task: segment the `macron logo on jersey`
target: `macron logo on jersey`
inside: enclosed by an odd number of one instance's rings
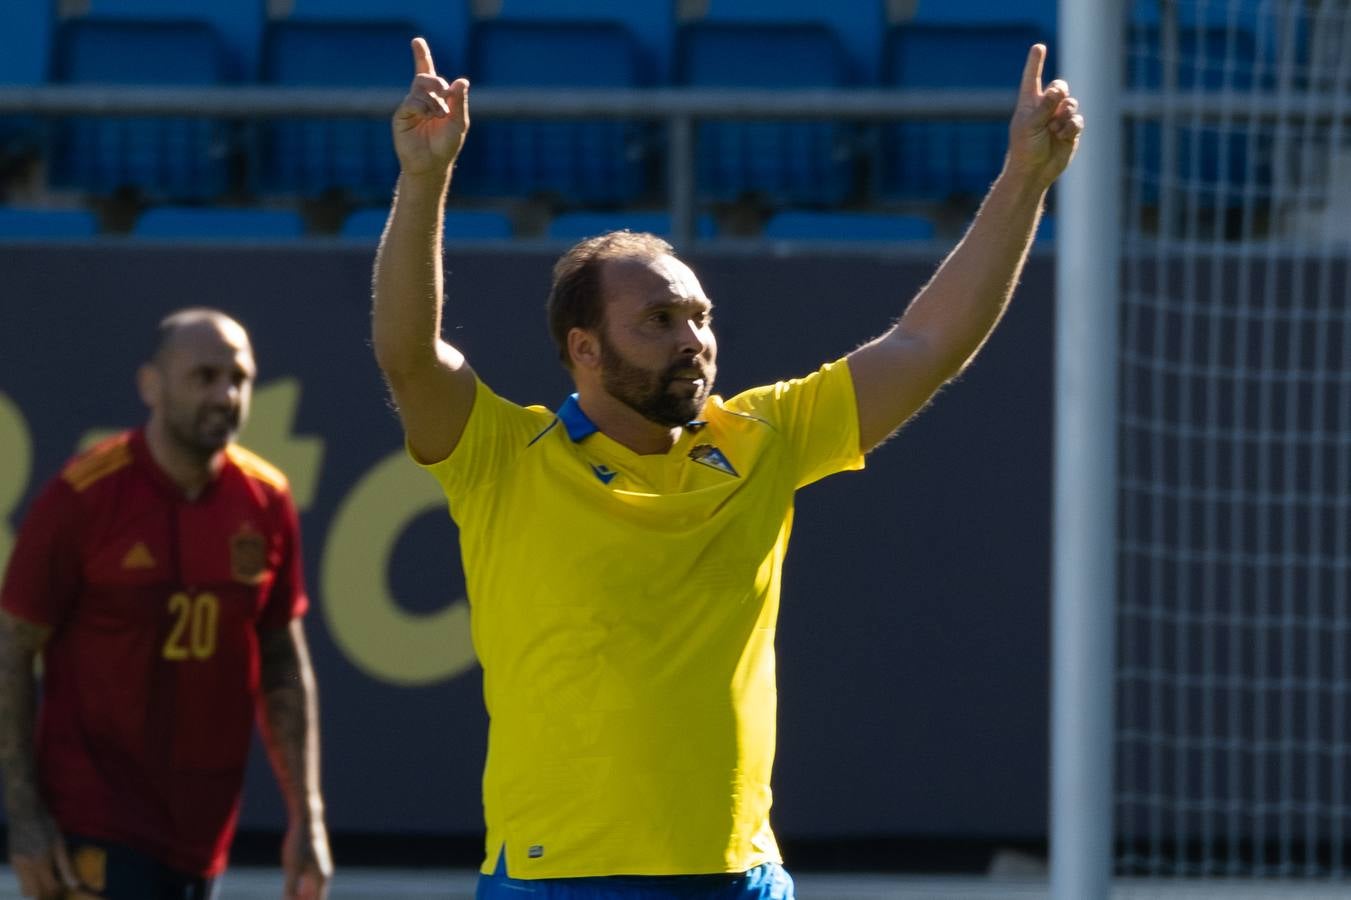
[[[607,485],[617,476],[617,472],[602,464],[591,464],[594,473],[602,483]]]
[[[121,566],[124,570],[151,569],[156,566],[156,561],[143,541],[137,541],[122,559]]]
[[[701,444],[692,448],[688,455],[691,460],[735,477],[740,477],[738,473],[724,454],[717,448],[709,444]]]

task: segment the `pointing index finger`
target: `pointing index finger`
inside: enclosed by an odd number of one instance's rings
[[[1046,45],[1038,43],[1031,46],[1023,71],[1020,89],[1022,95],[1034,97],[1039,96],[1041,92],[1041,78],[1047,50]]]
[[[424,74],[435,75],[435,69],[429,47],[424,38],[417,37],[412,40],[412,49],[415,67],[415,74]]]

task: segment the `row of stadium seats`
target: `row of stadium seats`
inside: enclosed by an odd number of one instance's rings
[[[475,27],[490,22],[536,24],[607,23],[623,29],[635,40],[641,83],[676,82],[674,62],[680,29],[692,23],[775,25],[813,24],[827,29],[840,43],[851,82],[882,83],[886,60],[882,35],[896,25],[980,27],[1019,25],[1049,36],[1056,33],[1056,0],[1028,0],[1014,5],[995,0],[851,0],[838,4],[813,0],[427,0],[192,0],[5,0],[5,34],[0,40],[0,84],[40,84],[54,77],[53,34],[59,23],[89,18],[140,23],[191,21],[208,27],[218,39],[226,82],[266,81],[264,58],[269,31],[281,22],[363,26],[375,22],[398,22],[428,38],[447,72],[467,71]],[[1161,28],[1167,10],[1183,30],[1215,32],[1232,24],[1239,34],[1256,32],[1258,19],[1277,15],[1269,0],[1240,0],[1236,3],[1174,3],[1169,0],[1130,0],[1130,21],[1139,28]]]
[[[156,207],[139,215],[130,236],[158,240],[215,240],[282,241],[306,236],[305,220],[293,210],[244,208]],[[776,213],[767,220],[759,236],[771,240],[812,240],[913,242],[934,240],[936,232],[933,222],[917,215],[853,213],[790,210]],[[84,209],[41,209],[0,206],[0,240],[51,240],[92,238],[100,234],[97,217]],[[554,216],[541,236],[547,239],[572,241],[621,227],[671,237],[672,228],[668,212],[630,211],[616,213],[572,212]],[[450,210],[445,217],[445,234],[448,242],[512,239],[518,235],[511,219],[502,213],[485,210]],[[350,214],[333,237],[372,241],[381,234],[389,211],[385,208],[366,208]],[[695,225],[699,238],[719,237],[719,230],[712,216],[703,215]],[[1044,241],[1054,237],[1053,218],[1045,217],[1037,238]]]
[[[239,188],[232,180],[244,160],[244,194],[315,197],[334,190],[364,202],[386,196],[397,172],[384,121],[279,121],[243,128],[210,119],[92,119],[59,123],[43,140],[47,145],[50,186],[104,195],[130,187],[156,200],[209,202]],[[700,124],[696,184],[702,200],[731,201],[748,194],[769,196],[782,205],[838,205],[857,193],[861,169],[869,172],[872,192],[881,199],[932,199],[981,193],[1000,167],[1004,145],[1004,123],[939,121],[860,128],[837,123],[719,122]],[[552,195],[565,204],[633,204],[661,189],[662,130],[653,123],[484,121],[467,146],[457,190],[489,197]],[[643,87],[640,47],[629,32],[616,23],[492,21],[475,25],[467,72],[480,87]],[[786,88],[848,87],[859,85],[839,38],[823,25],[698,23],[682,27],[676,46],[676,84],[699,87]],[[230,83],[217,32],[203,22],[142,22],[85,18],[66,22],[58,32],[55,76],[59,83],[204,86]],[[379,87],[396,97],[409,77],[408,41],[415,28],[406,23],[341,24],[285,21],[273,24],[263,50],[264,83],[282,86]],[[887,32],[881,83],[904,88],[1008,88],[1015,83],[1028,45],[1046,37],[1032,26],[905,26]]]
[[[1011,6],[998,0],[849,0],[843,3],[822,3],[817,0],[481,0],[191,0],[6,0],[7,29],[24,44],[8,57],[0,57],[0,83],[38,83],[49,77],[48,42],[57,17],[123,19],[146,22],[195,20],[207,24],[220,37],[230,80],[260,80],[267,29],[276,22],[361,23],[401,20],[426,36],[443,60],[443,69],[458,72],[468,56],[473,25],[483,22],[608,22],[622,27],[637,39],[646,82],[668,81],[679,26],[694,22],[822,25],[835,34],[848,54],[850,69],[862,80],[877,79],[881,36],[888,26],[905,23],[927,25],[985,25],[1014,22],[1054,33],[1057,0],[1030,0]]]
[[[407,82],[409,34],[424,32],[452,52],[439,53],[441,71],[467,71],[479,87],[643,87],[664,74],[674,84],[702,87],[807,88],[877,84],[907,88],[1009,88],[1029,43],[1046,39],[1052,11],[1044,5],[1002,8],[988,0],[826,4],[796,0],[710,0],[636,4],[609,0],[480,0],[430,4],[427,0],[385,0],[372,20],[373,0],[270,0],[266,12],[259,0],[81,0],[82,14],[53,26],[49,0],[13,0],[13,26],[0,43],[0,82],[200,86],[239,83],[242,78],[283,86],[376,87],[397,96]],[[384,121],[328,119],[242,123],[204,119],[96,118],[55,122],[0,120],[0,158],[27,150],[45,158],[45,185],[98,197],[126,193],[152,203],[200,203],[256,197],[302,199],[338,197],[348,208],[386,199],[397,169]],[[748,197],[773,207],[935,203],[979,197],[1000,166],[1005,142],[1003,122],[924,121],[881,125],[722,121],[702,123],[697,131],[696,188],[701,203],[727,203]],[[460,162],[457,195],[485,198],[541,197],[555,208],[659,205],[665,180],[665,131],[658,122],[481,121]],[[1177,44],[1179,57],[1203,63],[1179,68],[1179,89],[1247,89],[1254,84],[1253,70],[1225,71],[1203,64],[1225,39],[1246,42],[1244,51],[1263,52],[1241,28],[1223,35],[1186,3]],[[1202,135],[1185,137],[1173,156],[1194,181],[1225,183],[1247,165],[1246,140],[1237,134],[1224,147]],[[1149,89],[1164,80],[1156,59],[1128,57],[1131,84]],[[1156,133],[1140,133],[1138,158],[1161,173],[1163,143]],[[1142,34],[1159,27],[1159,0],[1136,0],[1132,16]],[[884,9],[913,12],[905,24],[883,29]],[[52,60],[31,50],[36,46],[55,48]],[[1206,195],[1201,202],[1226,205],[1226,197]]]

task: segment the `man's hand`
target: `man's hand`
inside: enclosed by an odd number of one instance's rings
[[[20,886],[21,896],[48,900],[60,900],[76,889],[78,884],[63,838],[50,816],[43,810],[19,813],[11,807],[9,811],[9,838],[10,862]]]
[[[326,831],[323,824],[299,825],[293,823],[288,829],[283,846],[284,900],[325,900],[328,895],[328,884],[332,876],[333,869]]]
[[[1083,117],[1078,114],[1078,101],[1070,95],[1068,83],[1060,79],[1054,80],[1042,90],[1041,80],[1046,51],[1045,45],[1036,44],[1030,50],[1024,69],[1016,108],[1011,121],[1008,166],[1014,172],[1034,181],[1043,188],[1049,187],[1068,165],[1077,147],[1084,125]]]
[[[394,114],[392,126],[395,149],[404,174],[414,176],[430,175],[444,177],[460,152],[469,124],[467,97],[469,82],[462,77],[450,83],[437,75],[428,45],[422,37],[412,40],[415,74],[409,91]]]

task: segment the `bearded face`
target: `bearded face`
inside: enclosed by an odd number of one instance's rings
[[[235,440],[246,419],[256,370],[247,334],[236,323],[206,318],[180,327],[157,357],[144,367],[143,396],[152,409],[152,418],[163,436],[186,455],[207,461]]]
[[[665,427],[680,427],[697,418],[711,392],[716,372],[716,365],[711,359],[705,360],[698,357],[677,359],[660,370],[651,370],[628,360],[614,343],[602,332],[600,341],[603,385],[608,393],[650,421]]]
[[[226,447],[237,437],[247,406],[248,395],[240,391],[211,392],[204,394],[199,391],[184,391],[172,381],[167,379],[163,393],[163,417],[166,433],[183,449],[203,458],[208,458]]]

